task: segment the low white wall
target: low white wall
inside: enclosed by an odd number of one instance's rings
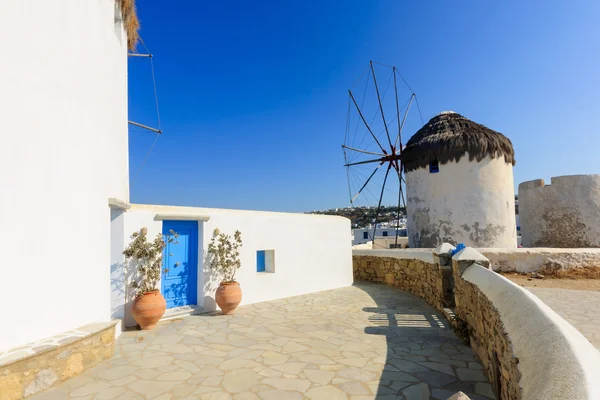
[[[464,271],[462,278],[478,287],[497,309],[501,317],[505,329],[512,343],[514,355],[519,359],[519,370],[522,376],[520,383],[523,390],[523,399],[600,399],[600,353],[583,336],[580,332],[563,319],[533,294],[494,272],[474,263]]]
[[[243,243],[240,254],[242,266],[237,272],[236,279],[240,284],[243,292],[242,305],[342,287],[351,285],[353,280],[351,243],[347,239],[347,234],[350,229],[350,220],[341,217],[299,214],[185,207],[134,205],[124,213],[124,242],[117,241],[112,245],[121,250],[129,243],[129,235],[143,227],[148,227],[148,236],[153,237],[162,231],[162,221],[154,219],[157,214],[173,215],[172,219],[208,216],[208,221],[199,223],[199,246],[198,301],[206,312],[217,309],[214,298],[220,279],[205,267],[204,260],[208,245],[216,227],[223,233],[233,234],[235,230],[241,231]],[[275,273],[256,273],[256,251],[275,249]],[[125,326],[135,325],[125,305]],[[327,232],[327,239],[322,239],[322,232]],[[130,303],[132,299],[130,293],[125,302]],[[114,249],[114,255],[120,250]]]
[[[482,248],[477,250],[490,260],[493,270],[505,272],[532,272],[537,271],[544,267],[566,269],[586,267],[600,267],[600,249],[578,249],[536,248],[501,249],[493,248]]]

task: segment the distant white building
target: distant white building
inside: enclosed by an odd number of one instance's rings
[[[373,241],[373,227],[367,228],[353,229],[352,234],[353,238],[352,245],[357,245],[362,244]],[[382,227],[378,226],[375,232],[375,239],[384,238],[384,239],[389,237],[395,238],[397,230],[395,227]],[[405,227],[398,229],[398,236],[406,236],[407,234]]]

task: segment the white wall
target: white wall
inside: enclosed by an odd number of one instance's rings
[[[582,334],[533,294],[502,276],[486,268],[473,264],[464,271],[462,278],[478,287],[499,312],[504,328],[510,339],[514,355],[519,360],[518,367],[521,374],[520,386],[523,390],[523,399],[600,399],[600,393],[600,353],[587,340]]]
[[[129,236],[143,227],[148,227],[148,236],[153,237],[162,231],[162,221],[155,219],[157,214],[178,215],[182,217],[199,216],[210,216],[209,220],[199,224],[200,249],[199,254],[199,288],[198,299],[205,311],[215,310],[214,293],[220,282],[219,278],[203,264],[208,244],[216,227],[223,233],[233,234],[236,229],[242,233],[243,246],[240,254],[242,266],[237,272],[236,279],[240,284],[243,292],[242,305],[352,285],[353,279],[351,252],[351,244],[346,238],[351,225],[347,218],[331,216],[201,208],[142,205],[134,205],[124,213],[125,243],[113,243],[113,246],[125,246],[129,241]],[[275,249],[275,273],[256,273],[256,251]],[[127,305],[125,325],[130,326],[135,324],[129,316]],[[130,295],[128,302],[133,299]]]
[[[538,271],[546,267],[552,269],[564,269],[600,267],[600,249],[594,248],[585,249],[531,248],[503,249],[499,248],[479,248],[477,250],[490,260],[493,271],[507,271],[525,272],[523,273]]]
[[[470,162],[467,153],[459,161],[440,164],[438,173],[430,173],[428,168],[421,168],[407,173],[407,210],[408,218],[407,225],[410,247],[433,248],[444,242],[463,243],[467,246],[480,247],[501,247],[512,248],[516,247],[516,234],[513,175],[512,165],[505,162],[503,158],[486,158],[480,162]]]
[[[519,206],[522,241],[524,247],[554,247],[567,248],[600,247],[600,174],[595,175],[579,175],[555,177],[551,178],[551,185],[545,185],[543,179],[524,182],[519,185]]]
[[[0,1],[0,55],[0,108],[2,116],[0,155],[0,185],[3,194],[0,199],[0,250],[2,254],[2,289],[0,295],[3,325],[11,329],[0,329],[0,351],[92,322],[110,319],[109,237],[110,215],[107,198],[115,197],[128,200],[127,91],[126,35],[119,23],[115,24],[114,0],[79,0],[47,1]]]

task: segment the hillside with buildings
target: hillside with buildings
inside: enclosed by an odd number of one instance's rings
[[[377,206],[358,206],[356,207],[350,207],[336,208],[324,210],[316,210],[308,212],[309,214],[330,215],[342,216],[351,219],[352,228],[361,228],[366,227],[373,223],[377,215]],[[394,225],[397,218],[397,206],[382,206],[378,218],[378,223],[389,223],[390,225]],[[400,209],[400,219],[406,218],[406,209],[402,206]],[[515,212],[518,216],[518,196],[515,194]]]
[[[375,222],[375,219],[377,215],[377,207],[359,206],[361,207],[351,207],[337,208],[325,210],[317,210],[309,212],[310,214],[331,215],[342,216],[350,219],[353,228],[361,228],[366,227]],[[398,218],[398,210],[397,206],[382,206],[379,213],[377,220],[378,223],[388,223],[393,225]],[[406,211],[404,207],[400,207],[400,217],[401,219],[406,217]]]

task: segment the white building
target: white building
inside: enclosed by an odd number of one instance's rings
[[[517,246],[515,216],[513,170],[514,151],[510,140],[503,135],[453,112],[444,112],[431,119],[407,143],[403,156],[407,187],[407,207],[409,246],[431,248],[444,242],[459,243],[474,247],[496,247],[513,248]]]
[[[170,296],[169,275],[161,283],[161,290],[167,300],[168,313],[200,308],[204,311],[212,311],[216,309],[214,294],[220,282],[204,262],[207,248],[216,227],[223,233],[232,234],[236,230],[241,230],[243,245],[240,251],[242,266],[237,272],[236,279],[241,285],[243,293],[241,305],[347,286],[353,283],[351,252],[351,246],[346,239],[351,221],[343,217],[303,214],[149,205],[133,205],[127,209],[114,208],[112,214],[112,254],[111,267],[112,317],[125,320],[125,326],[136,326],[129,312],[134,296],[129,284],[132,271],[125,262],[122,252],[129,242],[129,236],[143,227],[148,227],[148,235],[151,239],[160,233],[166,233],[172,228],[180,234],[178,247],[186,249],[184,259],[178,260],[181,265],[191,264],[192,268],[171,267],[178,278],[185,277],[177,282],[177,290],[186,287],[186,295]],[[330,233],[327,241],[314,240],[314,231]]]
[[[347,239],[350,221],[340,217],[176,207],[129,205],[127,85],[127,51],[137,36],[135,14],[130,0],[65,0],[59,3],[52,1],[7,1],[0,3],[2,46],[2,62],[0,78],[0,105],[3,125],[0,152],[0,184],[3,190],[0,208],[0,240],[3,257],[1,302],[3,306],[0,352],[89,324],[123,318],[132,325],[127,311],[131,302],[129,270],[124,264],[122,253],[132,233],[146,226],[150,235],[161,233],[165,227],[177,225],[186,240],[180,246],[196,252],[186,265],[185,296],[171,297],[172,304],[214,309],[214,289],[219,281],[207,271],[203,261],[208,241],[215,227],[228,234],[239,228],[244,241],[238,278],[243,290],[243,304],[350,285],[352,281],[351,246]],[[314,231],[329,232],[328,241],[314,241]],[[167,289],[173,290],[173,280]]]
[[[110,263],[110,219],[109,198],[129,199],[128,164],[127,58],[128,37],[120,10],[112,0],[66,0],[60,1],[5,1],[0,3],[0,27],[2,63],[0,77],[0,106],[3,126],[0,150],[0,184],[3,190],[0,207],[0,219],[4,228],[0,232],[0,246],[3,256],[1,303],[16,305],[3,307],[0,335],[0,350],[53,335],[95,321],[110,320],[110,281],[107,274]]]
[[[353,239],[352,241],[352,245],[357,245],[362,244],[373,241],[373,233],[374,229],[372,227],[368,228],[361,228],[352,230]],[[398,236],[406,236],[406,228],[399,228],[398,230],[394,227],[380,227],[379,224],[376,229],[375,234],[376,239],[390,237],[394,239],[398,231]]]

